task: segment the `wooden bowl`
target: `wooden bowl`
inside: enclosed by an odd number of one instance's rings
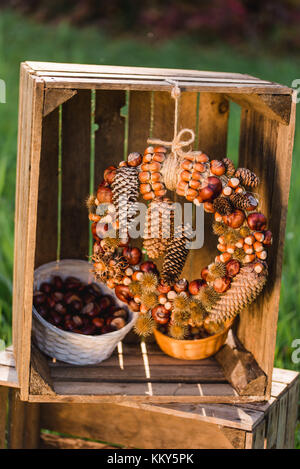
[[[168,336],[155,329],[154,334],[156,341],[158,345],[164,353],[175,358],[187,360],[195,360],[204,359],[214,355],[224,344],[227,338],[228,332],[233,323],[233,320],[227,323],[225,329],[221,332],[203,339],[193,340],[179,340]]]

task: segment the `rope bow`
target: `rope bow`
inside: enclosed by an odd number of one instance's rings
[[[171,91],[171,95],[175,102],[174,134],[172,141],[166,141],[159,139],[148,138],[147,143],[151,145],[157,145],[172,149],[171,152],[163,165],[162,172],[166,187],[170,190],[176,190],[176,188],[179,176],[179,169],[181,161],[185,158],[193,161],[197,155],[201,155],[202,151],[193,151],[189,150],[185,151],[182,149],[192,144],[195,140],[195,134],[193,130],[188,128],[184,128],[178,132],[179,101],[180,100],[181,92],[177,82],[172,80],[165,80],[174,85]],[[186,140],[182,138],[184,134],[189,134],[191,137]]]

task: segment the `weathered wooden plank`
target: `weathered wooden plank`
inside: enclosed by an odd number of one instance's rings
[[[299,378],[299,372],[292,370],[281,369],[277,368],[273,368],[272,379],[272,381],[276,381],[277,382],[286,384],[291,385],[295,380]]]
[[[285,392],[280,398],[278,404],[278,428],[276,438],[276,448],[279,449],[283,449],[285,446],[285,436],[287,424],[287,416],[288,400],[288,396],[289,398],[288,392]]]
[[[265,437],[266,433],[266,421],[264,420],[257,426],[252,434],[251,433],[252,444],[251,448],[254,449],[265,449],[266,447],[266,441]],[[246,440],[247,442],[247,437]]]
[[[36,449],[39,445],[40,423],[39,404],[31,404],[20,401],[20,394],[18,390],[12,390],[11,388],[9,395],[9,404],[8,439],[8,449]]]
[[[276,338],[276,329],[281,280],[281,274],[284,238],[289,189],[295,118],[295,103],[292,103],[292,108],[289,126],[271,120],[252,110],[246,109],[242,111],[239,166],[251,168],[261,179],[261,183],[257,190],[260,200],[260,210],[265,214],[274,237],[274,242],[268,253],[269,276],[267,284],[262,295],[246,310],[240,316],[240,321],[238,329],[238,336],[244,345],[254,356],[259,365],[268,376],[267,396],[270,395],[272,371]]]
[[[57,228],[58,218],[58,168],[59,146],[59,110],[55,109],[52,113],[43,118],[42,131],[42,140],[40,169],[37,216],[37,231],[35,261],[35,267],[56,259],[58,238]]]
[[[294,447],[295,434],[295,430],[298,414],[299,390],[299,381],[297,381],[294,386],[292,386],[288,392],[288,402],[287,411],[286,424],[285,443],[284,448],[289,449],[295,448]]]
[[[42,432],[40,436],[40,448],[43,449],[99,449],[117,449],[117,448],[104,443],[89,441],[82,439],[73,437],[73,438],[68,437],[64,437],[59,435]]]
[[[128,149],[128,154],[132,152],[138,152],[142,154],[147,146],[147,138],[149,138],[150,125],[151,103],[151,93],[146,91],[147,92],[139,91],[130,91],[129,106],[129,116]]]
[[[62,202],[61,217],[62,221],[61,230],[61,258],[69,258],[86,259],[88,255],[89,238],[86,207],[84,202],[89,192],[90,172],[90,143],[91,135],[90,131],[91,117],[91,91],[79,91],[76,95],[64,104],[62,110]]]
[[[95,188],[103,179],[103,170],[109,165],[117,165],[123,157],[124,145],[124,119],[120,114],[121,109],[125,104],[125,91],[113,91],[109,92],[105,91],[97,91],[96,94],[95,117],[95,122],[98,126],[98,129],[95,134]]]
[[[13,353],[13,351],[8,351],[10,350],[6,349],[0,352],[0,365],[3,365],[15,367],[15,361]]]
[[[263,396],[265,393],[267,378],[265,374],[258,365],[252,354],[245,349],[235,335],[230,330],[226,344],[216,353],[215,358],[222,367],[225,377],[232,385],[235,388],[239,395],[259,395]]]
[[[288,125],[290,120],[291,106],[291,95],[286,96],[286,95],[253,94],[249,94],[237,95],[233,93],[231,94],[225,95],[231,100],[238,104],[244,108],[254,109],[256,111],[271,119],[275,120],[283,124]]]
[[[4,449],[6,446],[6,428],[7,418],[8,392],[8,388],[6,387],[2,387],[1,385],[0,390],[0,449]]]
[[[279,404],[280,400],[278,400],[276,404],[270,409],[267,415],[266,430],[266,448],[269,449],[276,448],[277,439],[278,427],[279,408]]]
[[[118,406],[84,405],[61,404],[42,405],[41,424],[43,428],[68,434],[75,434],[80,437],[89,438],[142,448],[170,449],[183,448],[233,448],[232,444],[219,427],[210,423],[181,418],[171,415],[167,415],[138,409],[134,411],[130,408]]]
[[[18,375],[15,367],[0,365],[0,384],[1,386],[14,387],[19,387]]]
[[[59,106],[74,96],[77,92],[76,90],[62,90],[50,89],[45,91],[44,103],[43,114],[44,117],[51,113],[53,111]]]

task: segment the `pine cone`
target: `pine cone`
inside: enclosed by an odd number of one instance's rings
[[[189,250],[187,246],[189,240],[191,236],[191,229],[190,225],[183,226],[185,227],[180,226],[176,228],[174,234],[174,238],[170,240],[168,246],[166,255],[163,264],[161,277],[168,284],[172,285],[177,281],[185,263]]]
[[[255,203],[256,201],[252,195],[245,194],[241,193],[235,193],[230,196],[230,200],[235,208],[243,210],[253,210],[253,200],[254,200]]]
[[[222,160],[225,166],[226,171],[225,172],[226,176],[229,178],[233,177],[235,173],[235,167],[233,162],[228,158],[225,158]]]
[[[237,177],[243,185],[248,186],[253,188],[258,186],[259,182],[259,178],[253,172],[246,168],[238,168],[236,172],[235,173],[235,177]]]
[[[234,317],[243,309],[254,301],[263,289],[267,279],[267,269],[264,269],[261,274],[258,274],[254,271],[253,264],[249,264],[246,266],[242,267],[238,275],[233,280],[231,286],[211,308],[209,318],[213,321],[219,323],[223,322]]]
[[[167,248],[169,241],[173,235],[174,213],[174,207],[172,201],[167,198],[163,200],[154,200],[149,204],[147,212],[144,233],[144,246],[150,258],[156,258],[164,254]]]
[[[134,167],[125,167],[117,168],[115,177],[112,183],[113,198],[113,202],[116,206],[117,214],[119,220],[120,228],[125,230],[136,215],[138,208],[137,201],[139,193],[138,169]]]
[[[213,209],[221,215],[230,215],[234,210],[234,208],[229,198],[225,197],[217,197],[213,202]]]

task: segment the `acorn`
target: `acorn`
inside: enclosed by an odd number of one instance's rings
[[[140,153],[134,152],[129,154],[127,160],[128,166],[135,167],[139,166],[142,162],[142,157]]]
[[[251,230],[259,231],[264,230],[266,229],[267,221],[265,215],[262,215],[264,214],[257,212],[255,212],[248,215],[247,220],[248,225]]]
[[[170,316],[170,312],[162,305],[157,305],[159,306],[154,307],[151,312],[153,318],[158,324],[163,325],[167,324],[169,320]]]

